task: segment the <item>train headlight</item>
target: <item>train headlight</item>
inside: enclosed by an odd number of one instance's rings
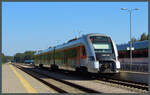
[[[99,63],[100,62],[96,61],[94,63],[94,68],[99,68]]]

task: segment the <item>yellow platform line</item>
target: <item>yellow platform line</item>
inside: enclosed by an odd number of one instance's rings
[[[30,85],[28,81],[24,79],[20,73],[16,71],[14,67],[11,65],[9,65],[12,70],[21,82],[24,87],[27,91],[29,93],[37,93],[37,91]]]

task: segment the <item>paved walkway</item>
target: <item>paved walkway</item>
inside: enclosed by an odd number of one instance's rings
[[[54,90],[49,88],[45,85],[40,82],[34,78],[27,74],[17,68],[10,64],[3,64],[2,67],[2,93],[52,93],[56,92]]]

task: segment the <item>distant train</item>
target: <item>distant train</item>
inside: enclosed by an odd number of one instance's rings
[[[55,47],[49,48],[45,50],[39,51],[35,53],[35,57],[34,62],[35,62],[35,66],[39,66],[41,67],[45,65],[46,67],[46,65],[51,67],[51,69],[58,69],[58,68],[67,70],[80,71],[86,71],[96,73],[118,73],[120,69],[120,63],[118,60],[118,52],[116,46],[116,45],[111,38],[103,34],[91,33],[92,34],[83,35],[82,37],[74,39],[71,40],[66,43],[59,45]]]
[[[27,64],[34,64],[34,60],[24,60],[24,63]]]
[[[132,44],[132,47],[134,47],[134,50],[132,52],[132,58],[133,64],[148,64],[148,40],[146,40],[144,41],[133,42]],[[130,63],[130,50],[127,50],[128,47],[130,47],[130,44],[123,44],[121,45],[117,45],[119,56],[119,61],[122,63]]]

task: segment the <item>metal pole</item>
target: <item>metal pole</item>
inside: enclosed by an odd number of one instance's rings
[[[131,26],[132,22],[131,24],[131,16],[132,10],[129,11],[130,15],[130,70],[132,70],[132,37]]]
[[[131,25],[132,25],[131,21],[132,11],[135,10],[140,10],[138,8],[130,9],[125,8],[121,8],[121,10],[127,10],[129,12],[130,18],[129,17],[130,21],[130,50],[129,48],[130,52],[130,70],[132,70],[132,36]]]
[[[55,64],[55,46],[54,48],[54,52],[53,56],[54,66]]]

